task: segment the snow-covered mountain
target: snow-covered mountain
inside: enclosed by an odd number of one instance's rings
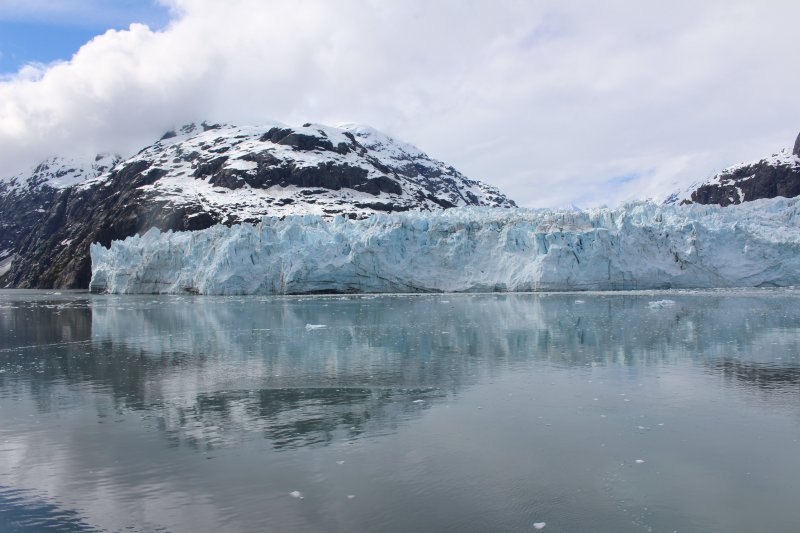
[[[91,157],[53,157],[39,164],[28,173],[20,173],[5,179],[0,179],[0,277],[10,269],[12,257],[16,250],[48,210],[59,192],[63,190],[107,172],[120,161],[120,157],[112,154],[102,154]]]
[[[7,179],[0,179],[0,189],[4,196],[10,194],[24,194],[28,192],[49,188],[60,190],[70,187],[106,173],[122,160],[120,155],[105,153],[90,157],[64,157],[58,156],[49,158],[36,166],[30,173],[19,173]]]
[[[0,180],[0,286],[86,288],[90,278],[89,245],[94,242],[109,243],[156,227],[162,230],[198,230],[220,223],[228,225],[258,221],[262,216],[317,215],[327,219],[339,215],[359,219],[376,213],[414,210],[435,211],[460,206],[514,207],[514,203],[491,186],[469,179],[450,166],[433,159],[414,146],[398,141],[367,126],[347,125],[338,128],[313,124],[293,128],[278,124],[247,127],[202,123],[167,132],[162,138],[128,159],[102,155],[85,161],[57,157],[40,165],[30,173]]]
[[[751,162],[732,166],[704,181],[696,183],[684,190],[670,195],[664,202],[670,204],[686,204],[690,203],[728,205],[732,205],[759,199],[779,197],[794,197],[800,195],[800,134],[798,136],[791,153],[785,150],[766,158]]]
[[[774,198],[728,208],[712,205],[663,205],[644,203],[585,211],[468,208],[451,210],[434,216],[427,213],[382,214],[365,220],[336,219],[329,222],[317,216],[266,218],[256,225],[217,226],[196,232],[163,233],[157,230],[106,246],[92,245],[92,291],[121,293],[273,294],[335,292],[521,291],[747,287],[800,285],[800,199]]]
[[[235,221],[256,221],[266,214],[273,216],[316,214],[327,217],[343,214],[352,218],[362,218],[377,211],[436,210],[457,206],[476,205],[511,208],[514,204],[493,187],[466,178],[452,167],[430,158],[416,147],[393,139],[368,126],[348,125],[336,128],[315,124],[290,129],[282,125],[247,127],[202,124],[186,126],[180,130],[168,132],[160,141],[142,151],[128,162],[149,162],[148,172],[164,173],[151,185],[142,186],[144,191],[161,198],[169,198],[175,205],[201,204],[206,212],[215,212],[223,219],[231,218]]]

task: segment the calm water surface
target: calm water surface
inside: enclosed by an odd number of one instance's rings
[[[95,531],[459,532],[536,531],[535,522],[546,532],[800,532],[800,291],[761,291],[273,298],[117,297],[64,292],[0,291],[0,532]]]

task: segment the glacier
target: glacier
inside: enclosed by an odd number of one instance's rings
[[[800,285],[800,199],[775,198],[726,207],[711,205],[666,205],[649,202],[630,203],[619,207],[582,210],[455,208],[440,213],[418,212],[379,214],[360,221],[339,217],[330,221],[314,215],[265,217],[257,224],[219,225],[195,232],[162,232],[156,229],[111,244],[109,248],[92,244],[92,292],[230,295],[341,293],[616,290],[785,286]]]

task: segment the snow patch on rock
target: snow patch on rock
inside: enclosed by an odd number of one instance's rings
[[[663,202],[667,204],[678,204],[692,202],[692,194],[702,187],[730,187],[736,190],[735,195],[729,198],[729,203],[740,203],[754,199],[746,196],[740,185],[757,177],[755,172],[739,178],[739,174],[745,169],[749,171],[758,167],[769,167],[793,169],[800,169],[800,157],[783,149],[781,152],[772,155],[761,159],[734,165],[726,168],[707,179],[694,182],[687,187],[669,195]]]
[[[62,157],[58,156],[49,158],[26,172],[7,177],[0,177],[0,191],[4,194],[19,193],[44,187],[49,187],[55,189],[65,189],[92,179],[107,172],[115,166],[121,159],[119,155],[102,153],[95,156]]]

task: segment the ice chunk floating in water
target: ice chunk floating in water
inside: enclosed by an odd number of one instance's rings
[[[664,300],[652,301],[648,303],[648,307],[652,309],[658,309],[666,307],[672,307],[675,303],[673,300],[665,299]]]
[[[256,225],[216,226],[197,232],[161,232],[155,229],[113,244],[107,249],[98,244],[92,245],[92,291],[124,293],[293,294],[328,292],[369,292],[593,290],[777,286],[800,285],[800,199],[776,198],[727,207],[700,205],[677,206],[642,203],[584,211],[472,208],[452,209],[442,213],[410,212],[375,216],[355,222],[341,217],[329,222],[317,216],[266,218]]]

